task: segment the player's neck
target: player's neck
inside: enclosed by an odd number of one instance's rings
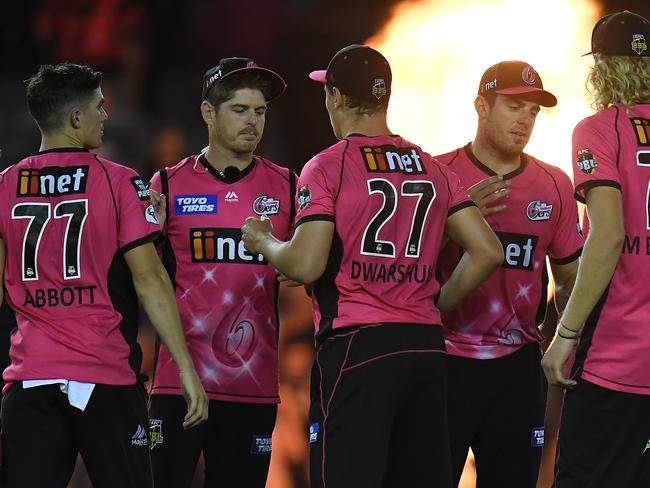
[[[366,136],[373,136],[392,135],[392,133],[388,127],[385,113],[379,113],[371,116],[366,115],[349,117],[342,121],[341,126],[341,134],[345,137],[351,134],[358,134]]]
[[[520,168],[521,164],[521,155],[508,155],[504,154],[492,145],[483,141],[477,136],[471,144],[471,149],[473,154],[481,163],[489,168],[497,174],[502,175],[508,174]]]
[[[65,133],[43,134],[42,135],[39,151],[43,151],[60,148],[84,148],[84,146],[80,140]]]
[[[233,166],[242,171],[250,165],[253,159],[253,152],[241,153],[236,153],[219,146],[212,144],[208,146],[207,150],[204,154],[206,159],[211,166],[219,172],[223,172],[226,167]]]

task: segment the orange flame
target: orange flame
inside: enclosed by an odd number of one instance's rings
[[[411,139],[432,154],[440,154],[461,146],[474,138],[476,127],[476,115],[473,104],[481,76],[486,68],[502,60],[516,59],[528,62],[539,72],[547,89],[558,97],[558,105],[553,108],[543,108],[526,151],[544,161],[556,165],[571,175],[571,134],[576,123],[592,113],[589,95],[585,88],[585,81],[592,58],[580,56],[590,50],[591,29],[600,15],[600,6],[593,0],[547,0],[543,2],[522,2],[518,0],[423,0],[398,6],[383,31],[367,42],[384,54],[391,64],[393,75],[393,92],[389,112],[389,122],[393,131]]]

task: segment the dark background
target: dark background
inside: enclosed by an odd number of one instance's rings
[[[109,115],[105,128],[104,145],[100,150],[104,156],[132,167],[148,179],[157,168],[174,164],[184,156],[199,152],[207,143],[207,131],[199,113],[202,73],[226,56],[252,57],[259,65],[277,70],[287,81],[288,91],[269,107],[264,138],[257,152],[297,171],[317,152],[335,142],[324,107],[322,86],[307,79],[309,70],[325,68],[333,53],[351,43],[362,43],[382,29],[395,6],[417,0],[184,0],[6,0],[0,8],[0,169],[39,149],[40,135],[25,106],[25,79],[35,73],[40,64],[67,61],[88,64],[104,72],[103,90]],[[281,300],[280,366],[282,399],[273,440],[273,458],[268,488],[306,488],[308,449],[306,433],[309,396],[308,371],[313,357],[310,303],[301,289],[283,289]],[[601,0],[602,14],[627,8],[650,18],[650,0]],[[144,351],[144,370],[151,371],[154,339],[152,329],[144,322],[140,338]],[[90,486],[81,463],[69,487],[86,488]],[[466,33],[459,24],[458,35],[471,48],[473,42],[481,42],[480,33]],[[520,20],[534,29],[543,29],[553,36],[553,25],[537,25],[534,18]],[[0,360],[6,356],[6,326],[0,339]],[[193,486],[203,486],[200,467]],[[470,479],[462,487],[474,487]]]
[[[3,151],[0,167],[6,167],[39,147],[39,133],[28,115],[24,102],[25,80],[38,69],[39,64],[66,61],[89,64],[105,73],[103,88],[110,117],[106,125],[103,155],[133,167],[147,177],[158,167],[173,164],[184,155],[197,152],[207,144],[207,134],[199,112],[202,73],[223,57],[236,56],[252,57],[259,65],[277,70],[287,80],[288,92],[270,106],[264,138],[258,152],[281,164],[299,170],[310,157],[335,141],[323,105],[322,87],[306,78],[310,70],[325,67],[333,53],[345,45],[363,42],[380,30],[397,4],[415,0],[221,0],[25,0],[4,2],[1,10],[2,30],[0,40],[0,147]],[[650,16],[649,0],[607,0],[602,2],[603,13],[627,9]],[[552,36],[552,26],[534,25],[534,19],[522,19],[536,29],[547,29]]]

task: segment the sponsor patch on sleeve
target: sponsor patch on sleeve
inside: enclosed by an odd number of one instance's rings
[[[299,210],[303,210],[311,201],[311,194],[308,185],[305,185],[300,188],[298,192],[297,199],[298,206]]]
[[[590,150],[585,148],[586,149],[579,149],[577,152],[577,161],[576,159],[577,168],[582,172],[590,175],[594,173],[598,167],[595,156],[593,154]]]
[[[251,448],[251,454],[257,455],[262,454],[270,454],[272,451],[272,435],[253,435],[252,439]]]
[[[216,214],[217,214],[217,195],[176,195],[174,198],[174,202],[176,215]]]
[[[131,178],[129,178],[135,190],[138,195],[138,198],[142,201],[150,199],[148,189],[141,177],[136,176]]]
[[[148,205],[145,211],[145,219],[149,222],[153,224],[159,224],[159,221],[154,208],[153,205]]]

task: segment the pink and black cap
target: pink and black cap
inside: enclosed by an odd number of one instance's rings
[[[552,107],[557,104],[557,100],[555,96],[543,88],[543,84],[541,78],[535,69],[527,63],[520,61],[503,61],[492,66],[486,70],[481,79],[478,91],[478,95],[484,96],[491,93],[514,96],[521,95],[546,107]]]
[[[600,19],[596,24],[592,32],[591,45],[591,50],[588,54],[596,54],[620,56],[645,57],[650,56],[648,45],[650,41],[650,21],[642,16],[629,11],[623,11],[610,14]]]
[[[269,69],[260,67],[250,58],[233,57],[221,59],[218,65],[206,71],[203,77],[202,100],[206,100],[210,90],[222,80],[236,73],[247,71],[256,71],[263,77],[271,82],[271,89],[266,102],[269,102],[283,94],[286,88],[286,84],[283,78],[275,72]]]
[[[392,72],[388,62],[382,54],[370,47],[363,45],[350,45],[337,52],[331,60],[326,70],[313,71],[308,75],[312,80],[324,83],[328,83],[338,88],[341,93],[360,100],[376,103],[387,106],[391,95]]]

